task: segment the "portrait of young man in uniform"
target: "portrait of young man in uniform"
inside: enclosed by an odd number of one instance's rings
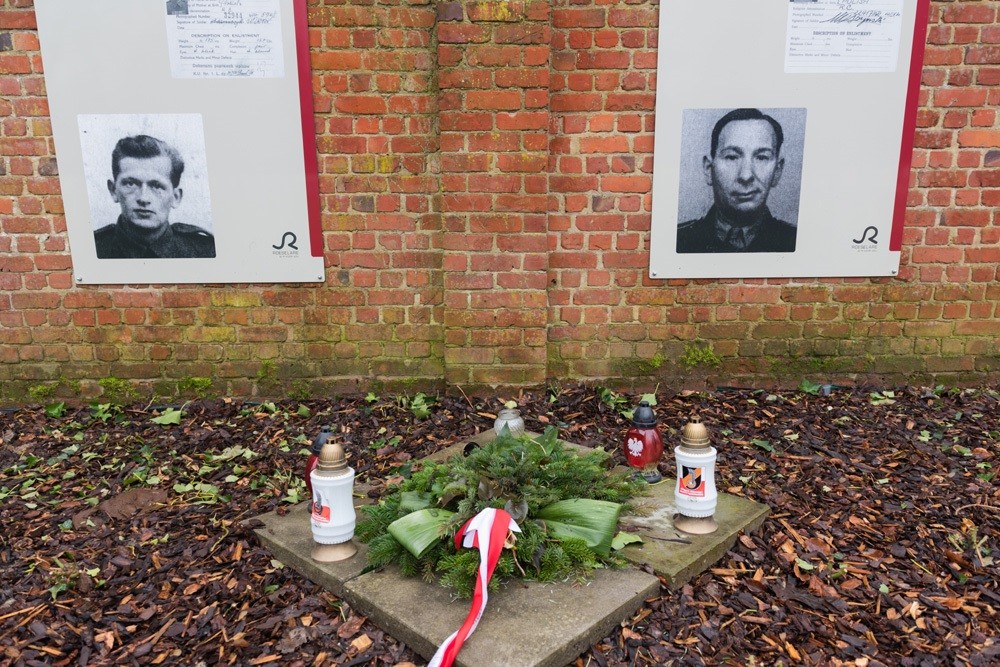
[[[783,149],[785,138],[782,125],[771,116],[753,108],[738,108],[724,114],[713,126],[709,153],[702,156],[701,165],[704,182],[712,188],[713,204],[702,218],[681,222],[677,228],[676,253],[771,253],[794,252],[798,227],[773,216],[767,202],[773,188],[780,184],[785,167]]]
[[[107,181],[107,188],[113,200],[121,209],[116,223],[95,230],[94,235],[97,257],[101,259],[206,258],[216,257],[214,235],[195,225],[169,221],[171,211],[180,205],[183,198],[181,180],[184,170],[184,162],[179,152],[164,141],[151,136],[140,134],[119,139],[112,153],[112,178]]]

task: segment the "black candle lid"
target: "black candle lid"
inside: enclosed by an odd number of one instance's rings
[[[317,435],[312,444],[309,452],[314,455],[319,455],[323,446],[332,435],[332,430],[329,425],[325,425],[321,428],[321,432]]]
[[[656,426],[656,419],[655,414],[647,401],[641,401],[639,405],[634,411],[632,421],[633,425],[640,428],[650,428]]]

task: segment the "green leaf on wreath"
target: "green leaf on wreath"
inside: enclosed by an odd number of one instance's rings
[[[391,523],[387,529],[394,538],[415,557],[419,558],[447,533],[447,527],[455,513],[446,510],[431,508],[427,508],[410,513]]]
[[[414,491],[405,491],[400,493],[401,497],[399,506],[400,510],[411,512],[424,509],[430,507],[433,501],[430,493]]]
[[[558,442],[558,430],[554,427],[550,426],[545,429],[542,435],[538,436],[534,441],[539,445],[543,453],[546,457],[551,456]]]
[[[620,531],[612,540],[611,548],[616,551],[625,547],[626,545],[636,543],[643,543],[643,540],[641,536],[636,534]]]
[[[600,500],[576,498],[556,502],[541,509],[537,514],[537,518],[544,521],[550,535],[558,539],[576,538],[582,540],[592,549],[601,556],[608,556],[611,546],[621,508],[619,504]]]

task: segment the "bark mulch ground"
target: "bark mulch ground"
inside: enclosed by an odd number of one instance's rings
[[[252,404],[231,400],[197,400],[181,406],[34,406],[0,412],[0,665],[387,665],[424,664],[424,660],[329,593],[291,572],[260,546],[242,520],[303,500],[303,452],[324,423],[334,426],[361,478],[378,483],[415,459],[490,427],[502,398],[368,396]],[[908,387],[892,391],[834,387],[831,395],[724,389],[708,394],[660,397],[657,412],[670,449],[688,415],[698,412],[711,429],[720,452],[718,488],[768,504],[773,512],[757,535],[744,535],[718,564],[678,592],[662,588],[638,613],[576,660],[573,665],[1000,665],[1000,477],[1000,394],[993,389],[951,390]],[[638,399],[595,387],[574,386],[515,396],[532,431],[554,424],[566,440],[618,450],[627,423],[619,413]],[[669,453],[660,468],[672,477]],[[489,634],[488,615],[476,635]]]

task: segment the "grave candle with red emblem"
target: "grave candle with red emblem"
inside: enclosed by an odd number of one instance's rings
[[[639,470],[642,477],[651,484],[659,482],[662,478],[657,468],[664,449],[663,441],[657,427],[656,417],[652,408],[647,401],[642,401],[633,413],[632,426],[626,434],[624,444],[624,451],[627,461],[630,466]]]

